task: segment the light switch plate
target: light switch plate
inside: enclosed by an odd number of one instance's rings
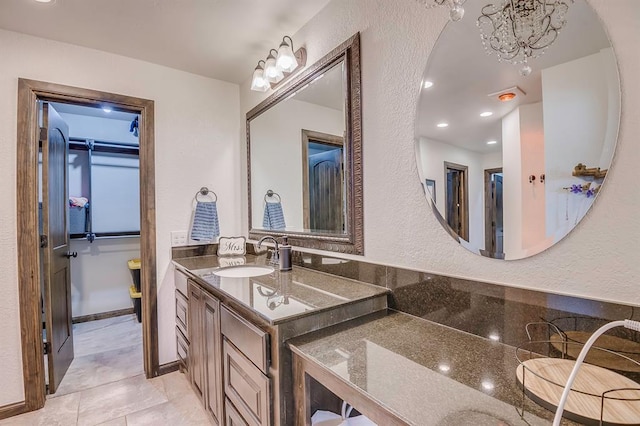
[[[187,245],[187,231],[171,231],[171,246],[174,247]]]

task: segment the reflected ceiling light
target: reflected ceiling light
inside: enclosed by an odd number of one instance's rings
[[[56,1],[54,0],[35,0],[36,2],[41,3],[53,3]]]
[[[283,71],[278,67],[276,65],[276,56],[274,56],[272,52],[278,53],[275,49],[271,49],[265,63],[264,71],[264,75],[267,80],[271,83],[277,83],[283,79],[284,77]]]
[[[493,390],[495,387],[494,383],[488,380],[484,380],[481,384],[483,389],[489,391]]]
[[[491,141],[487,141],[488,146],[489,145],[492,145],[497,144],[497,141],[495,140],[489,140]],[[488,337],[491,338],[491,336]],[[498,339],[499,341],[499,336]]]
[[[488,117],[494,114],[492,113],[494,112],[487,111],[480,113],[481,118],[482,117]]]
[[[109,113],[112,112],[112,108],[110,107],[104,106],[106,107],[102,107],[102,109],[105,113]]]
[[[432,87],[434,83],[430,81],[426,81],[423,83],[423,87],[426,89],[430,88]]]
[[[568,10],[567,2],[560,0],[502,0],[484,6],[477,20],[477,25],[480,29],[482,42],[487,52],[496,54],[499,61],[507,61],[517,65],[522,64],[520,74],[527,77],[532,71],[527,60],[539,57],[556,39],[560,31],[566,23],[566,14]]]
[[[438,364],[438,368],[441,372],[446,373],[450,371],[451,369],[451,367],[447,364],[442,363],[444,364]]]
[[[444,122],[440,123],[438,123],[437,126],[439,128],[445,128],[449,126],[449,124]]]
[[[450,8],[449,18],[453,21],[458,21],[463,18],[465,10],[462,6],[466,0],[419,0],[417,1],[428,8],[432,8],[438,6],[446,6]]]
[[[259,61],[253,75],[252,81],[251,90],[263,92],[276,86],[292,74],[297,69],[302,66],[306,65],[306,49],[300,48],[294,52],[292,39],[288,36],[284,36],[282,41],[278,49],[271,49],[266,61]]]
[[[260,60],[257,66],[254,71],[251,86],[251,90],[255,91],[264,92],[269,89],[269,83],[264,75],[264,69],[262,64],[266,61]]]
[[[510,101],[516,97],[517,96],[516,93],[512,92],[508,92],[498,95],[498,99],[502,102],[505,102]]]

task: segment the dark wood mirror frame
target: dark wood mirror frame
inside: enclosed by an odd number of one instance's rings
[[[247,113],[246,118],[248,199],[249,238],[259,239],[267,235],[280,236],[287,236],[290,244],[297,246],[360,255],[364,254],[362,163],[361,100],[360,45],[360,35],[357,33],[305,70]],[[342,60],[346,63],[346,117],[345,150],[347,167],[345,171],[346,189],[346,234],[311,233],[279,231],[252,228],[251,183],[251,158],[250,121],[287,98],[293,93]]]

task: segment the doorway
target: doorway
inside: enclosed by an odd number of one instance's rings
[[[18,121],[17,160],[19,172],[17,176],[18,272],[22,340],[23,374],[25,386],[25,404],[21,411],[32,411],[44,407],[46,388],[42,331],[41,300],[44,296],[40,286],[41,278],[47,275],[39,266],[60,263],[64,266],[54,275],[57,286],[50,286],[46,298],[54,297],[57,301],[54,305],[61,308],[50,313],[57,318],[53,322],[60,325],[60,333],[52,330],[51,335],[58,335],[62,338],[49,349],[49,356],[56,357],[68,343],[72,343],[68,280],[66,276],[69,272],[68,262],[73,253],[68,250],[68,236],[64,198],[52,197],[60,205],[48,206],[57,217],[56,228],[40,234],[38,220],[38,165],[39,147],[42,142],[48,148],[50,129],[44,130],[39,126],[38,102],[56,102],[94,107],[101,107],[107,104],[115,110],[139,114],[140,168],[140,249],[141,267],[143,359],[144,371],[147,379],[159,375],[156,298],[154,146],[154,106],[153,101],[138,98],[19,78],[18,89]],[[42,254],[50,260],[40,263],[40,250],[41,244],[50,254]],[[53,180],[59,189],[64,176]],[[56,157],[63,158],[66,166],[67,155]],[[56,362],[63,360],[63,355]]]
[[[303,186],[303,213],[305,230],[327,233],[345,233],[346,205],[343,194],[345,194],[344,181],[344,141],[343,137],[302,129],[302,164]]]
[[[504,243],[503,208],[503,172],[502,168],[484,169],[485,207],[485,249],[482,254],[494,258],[504,258]]]
[[[66,233],[70,284],[62,285],[65,291],[49,291],[48,275],[43,273],[44,314],[45,365],[47,372],[47,393],[53,397],[67,394],[143,374],[142,334],[140,316],[138,299],[131,299],[140,292],[139,272],[137,259],[140,255],[139,144],[137,128],[139,116],[133,113],[112,110],[107,107],[95,108],[69,103],[41,102],[41,117],[54,116],[64,127],[68,161],[65,175],[58,173],[68,183],[56,195],[54,190],[41,195],[41,224],[49,226],[51,219],[51,206],[59,204],[62,208],[59,214],[67,226]],[[59,356],[47,355],[61,342],[53,332],[60,329],[54,318],[65,321],[64,334],[70,329],[67,339],[70,350],[69,362],[62,363]],[[48,160],[52,155],[42,155],[41,166],[48,173],[40,173],[41,186],[54,187],[45,177],[57,170],[61,171],[65,166],[64,157],[54,168]],[[69,314],[54,306],[49,294],[56,296],[71,310]],[[40,150],[45,152],[51,141],[41,144]],[[48,125],[40,125],[52,134],[51,120]],[[42,272],[50,270],[43,264]],[[50,235],[41,230],[40,235]],[[40,250],[46,254],[47,247]]]
[[[445,174],[445,208],[447,223],[460,238],[469,241],[469,221],[468,198],[468,167],[463,165],[448,162],[444,162]]]

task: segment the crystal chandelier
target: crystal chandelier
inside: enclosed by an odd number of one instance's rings
[[[464,9],[462,6],[466,0],[416,0],[421,4],[428,8],[432,8],[438,6],[442,6],[447,5],[450,9],[450,19],[453,21],[459,21],[464,15]]]
[[[477,24],[480,29],[482,42],[488,53],[496,53],[499,61],[508,61],[514,64],[524,64],[520,71],[521,75],[526,76],[531,73],[531,68],[528,64],[528,60],[542,55],[545,51],[556,39],[560,31],[566,23],[566,14],[568,10],[567,2],[560,0],[502,0],[495,4],[487,4],[482,8],[481,15],[477,20]]]

